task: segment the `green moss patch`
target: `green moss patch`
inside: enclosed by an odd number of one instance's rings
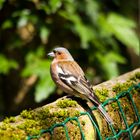
[[[64,99],[66,100],[60,100],[57,102],[57,106],[61,108],[74,107],[78,106],[77,105],[77,102],[69,99]]]
[[[58,100],[54,106],[51,105],[46,107],[43,107],[37,110],[23,110],[18,117],[14,117],[6,118],[2,123],[0,126],[0,138],[2,138],[12,140],[18,140],[26,139],[26,136],[30,135],[30,136],[34,135],[38,135],[40,134],[40,130],[45,129],[47,129],[53,125],[57,123],[63,122],[66,118],[71,117],[79,116],[80,114],[80,112],[75,108],[77,105],[77,103],[78,102],[67,99],[63,100]],[[74,131],[72,130],[70,129],[70,131]],[[69,109],[66,108],[69,107]],[[74,125],[73,122],[72,125]]]
[[[104,102],[108,96],[109,92],[106,88],[101,88],[103,89],[95,89],[94,91],[97,96],[100,100],[102,102]]]

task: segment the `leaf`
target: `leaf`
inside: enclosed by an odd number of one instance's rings
[[[42,43],[46,44],[48,39],[48,37],[50,32],[48,28],[44,26],[42,26],[40,30],[40,37],[42,41]]]
[[[87,2],[86,0],[86,5],[84,5],[86,8],[86,10],[85,10],[88,15],[91,19],[92,23],[96,23],[97,21],[97,19],[100,13],[99,12],[99,3],[98,5],[97,1],[89,0]]]
[[[36,85],[35,99],[36,102],[40,102],[48,97],[54,90],[55,85],[54,84],[50,76],[50,75],[51,74],[47,75],[48,74],[44,75],[44,78],[41,78],[38,82],[37,87]]]
[[[26,64],[27,62],[26,66],[22,72],[22,76],[25,77],[31,76],[32,75],[36,75],[38,77],[38,81],[36,86],[35,89],[35,100],[36,102],[40,102],[45,99],[54,91],[55,87],[55,86],[51,78],[50,73],[50,61],[42,58],[44,56],[44,52],[45,52],[43,48],[40,47],[36,52],[29,52],[27,55],[26,60]]]
[[[8,74],[11,69],[17,69],[18,67],[18,63],[17,62],[13,60],[7,59],[4,55],[0,54],[0,73],[4,74]]]
[[[115,62],[114,61],[118,63],[122,64],[126,63],[126,59],[120,55],[112,51],[110,51],[110,52],[106,54],[106,59],[109,61]]]
[[[3,5],[5,1],[6,0],[0,0],[0,9],[2,9]]]
[[[49,0],[49,4],[51,8],[51,12],[54,13],[58,10],[58,7],[59,9],[62,4],[61,0]]]
[[[124,58],[118,54],[117,54],[113,52],[109,52],[106,54],[102,55],[101,53],[97,53],[96,55],[97,59],[99,62],[103,71],[104,71],[103,77],[107,78],[105,79],[110,79],[118,76],[119,74],[118,68],[117,64],[120,63],[124,64],[126,62],[125,58]]]
[[[139,55],[139,46],[138,48],[139,43],[138,38],[135,32],[134,33],[134,29],[136,26],[135,22],[134,22],[131,20],[126,18],[114,13],[112,13],[108,15],[108,20],[107,18],[108,26],[109,30],[116,36],[116,38],[129,47],[132,47],[137,55],[138,53]]]
[[[28,21],[27,17],[23,16],[22,18],[21,16],[18,22],[18,27],[21,27],[26,25]]]
[[[11,20],[5,20],[3,24],[2,25],[2,29],[8,29],[14,26],[13,25],[13,24]]]
[[[29,19],[30,14],[30,10],[26,9],[23,9],[25,10],[15,12],[13,15],[13,17],[19,16],[17,27],[18,25],[18,29],[19,28],[26,25]]]
[[[60,15],[69,20],[73,22],[72,31],[79,36],[80,40],[81,40],[81,44],[83,48],[87,48],[88,46],[89,41],[92,41],[95,36],[94,33],[93,29],[89,26],[88,25],[84,25],[81,20],[79,16],[76,14],[75,13],[73,14],[63,11],[58,12],[60,13]]]

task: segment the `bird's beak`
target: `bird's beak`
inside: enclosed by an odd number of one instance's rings
[[[55,56],[54,52],[49,52],[51,53],[46,54],[51,57],[55,57]]]

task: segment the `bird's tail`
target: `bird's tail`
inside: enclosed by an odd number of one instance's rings
[[[101,112],[103,116],[109,124],[113,124],[113,121],[106,111],[104,110],[101,104],[98,106],[99,111]]]

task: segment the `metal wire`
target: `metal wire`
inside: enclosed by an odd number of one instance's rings
[[[110,128],[112,132],[112,135],[105,138],[105,140],[115,139],[116,140],[120,137],[122,133],[128,133],[129,137],[130,140],[133,140],[132,129],[136,126],[140,125],[140,116],[138,112],[137,108],[132,97],[132,94],[130,92],[134,89],[140,89],[140,82],[139,84],[129,87],[127,91],[124,91],[116,95],[116,97],[112,98],[109,99],[105,101],[102,105],[104,107],[111,102],[117,102],[121,116],[123,120],[125,125],[125,129],[123,129],[118,132],[116,132],[112,124],[109,125]],[[84,133],[82,129],[82,127],[80,123],[79,118],[81,116],[86,115],[88,116],[92,123],[92,124],[95,128],[100,140],[102,140],[103,139],[100,131],[97,125],[90,114],[91,113],[85,112],[80,112],[80,116],[79,117],[69,117],[64,120],[63,122],[59,123],[57,123],[53,125],[49,128],[44,130],[40,130],[40,134],[38,135],[31,136],[27,136],[27,140],[30,140],[36,138],[40,138],[42,134],[47,133],[51,133],[49,134],[53,135],[53,132],[54,128],[59,127],[63,127],[66,135],[66,139],[69,140],[70,140],[70,137],[67,128],[66,124],[70,121],[72,120],[77,122],[81,135],[81,139],[84,140],[86,140],[85,137]],[[129,126],[127,122],[127,120],[124,112],[120,102],[119,99],[126,96],[128,96],[130,99],[130,101],[134,110],[134,112],[137,118],[137,122],[135,122]],[[92,110],[96,110],[98,108],[94,107],[93,106]]]

